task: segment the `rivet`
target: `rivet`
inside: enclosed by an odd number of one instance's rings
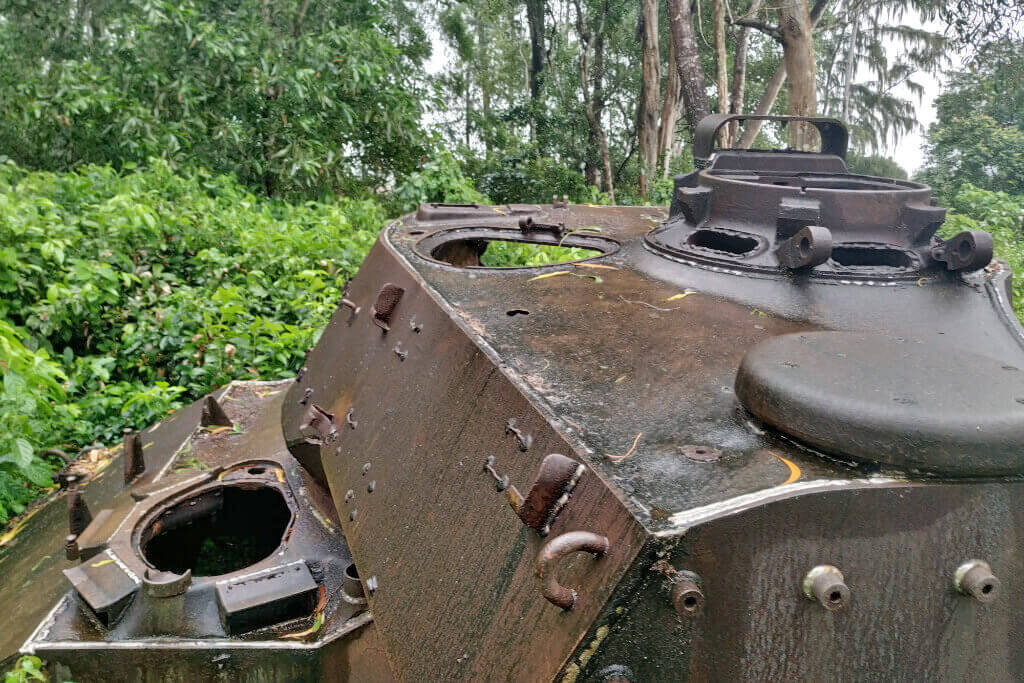
[[[369,493],[373,493],[376,487],[376,483],[374,479],[368,483],[367,488],[367,492]]]
[[[684,571],[679,571],[672,575],[673,585],[671,595],[672,602],[678,615],[685,618],[696,616],[701,612],[704,604],[705,598],[700,586],[700,579],[698,575],[692,572]]]
[[[370,594],[373,595],[378,589],[379,584],[378,579],[375,574],[366,580],[366,586]]]
[[[350,488],[346,493],[344,497],[344,502],[348,502],[351,501],[354,496],[354,491]]]
[[[356,508],[353,508],[350,513],[349,517],[350,521],[355,521],[355,520],[357,516],[358,512]]]
[[[365,475],[364,476],[369,472],[371,468],[371,464],[368,462],[363,465],[362,470],[362,475]]]
[[[844,581],[843,575],[839,569],[830,565],[820,565],[811,569],[805,577],[802,586],[805,596],[810,599],[818,601],[822,606],[831,611],[838,610],[846,605],[850,597],[850,591]]]
[[[970,596],[983,603],[990,603],[998,596],[1001,585],[1000,581],[993,574],[990,565],[985,561],[974,559],[964,563],[954,572],[954,586],[959,593]]]

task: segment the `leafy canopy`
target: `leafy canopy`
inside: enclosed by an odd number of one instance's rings
[[[91,163],[123,165],[156,157],[175,165],[202,165],[218,173],[234,173],[244,184],[263,188],[267,194],[307,197],[371,187],[417,167],[425,148],[421,117],[426,94],[415,76],[426,53],[422,31],[411,37],[393,30],[383,9],[368,1],[321,2],[242,0],[110,0],[104,3],[0,1],[0,103],[0,150],[21,165],[55,171]]]

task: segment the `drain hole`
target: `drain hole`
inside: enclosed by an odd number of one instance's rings
[[[837,246],[832,249],[831,259],[842,267],[880,267],[908,269],[913,265],[910,258],[905,252],[895,249],[883,247]]]
[[[702,229],[694,232],[688,239],[688,243],[692,246],[735,255],[746,255],[755,250],[759,244],[757,240],[749,236],[716,230]]]
[[[248,469],[248,473],[254,475],[260,475],[266,472],[266,467],[256,466],[258,467],[252,467]]]
[[[523,309],[513,309],[506,311],[506,316],[513,317],[519,315],[528,315],[531,313],[527,310]]]
[[[156,569],[181,574],[191,569],[193,576],[216,576],[238,571],[270,556],[280,544],[291,518],[291,512],[280,493],[268,487],[249,488],[223,487],[186,500],[168,509],[145,528],[140,541],[143,557]]]

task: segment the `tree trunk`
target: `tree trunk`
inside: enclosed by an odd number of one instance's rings
[[[576,4],[577,18],[577,26],[580,42],[580,53],[578,63],[579,77],[583,99],[585,115],[588,123],[588,139],[596,142],[601,158],[601,173],[603,181],[603,190],[608,196],[610,201],[614,204],[614,178],[611,166],[609,146],[601,122],[603,108],[604,32],[608,9],[607,0],[602,5],[601,19],[596,29],[594,66],[594,87],[592,92],[590,85],[591,80],[589,52],[592,36],[586,29],[581,3],[577,0]]]
[[[545,27],[545,0],[526,0],[527,17],[528,21],[531,47],[531,56],[529,76],[531,100],[537,101],[543,80]]]
[[[851,33],[847,49],[844,68],[844,83],[843,98],[841,112],[841,117],[844,122],[849,120],[850,114],[850,105],[852,93],[852,87],[855,76],[857,44],[859,27],[858,22],[859,18],[858,14],[855,10],[851,12]]]
[[[669,24],[672,39],[676,47],[676,67],[679,73],[686,120],[691,130],[695,130],[697,123],[710,113],[705,88],[705,82],[696,43],[692,17],[688,0],[668,0]]]
[[[813,27],[806,0],[782,0],[778,6],[779,22],[783,44],[784,60],[789,81],[789,115],[814,116],[817,110],[816,87],[816,79],[812,33]],[[800,150],[813,150],[818,140],[814,127],[807,124],[790,124],[790,148]]]
[[[669,39],[668,54],[668,69],[660,121],[658,144],[659,155],[662,159],[662,170],[664,177],[669,177],[672,157],[675,128],[679,112],[680,94],[680,82],[679,73],[676,67],[676,56],[675,41]]]
[[[718,109],[718,113],[726,113],[728,109],[728,82],[725,25],[726,11],[724,0],[714,0],[712,12],[713,18],[713,34],[716,68],[716,85]],[[728,127],[724,126],[720,129],[719,136],[721,147],[726,148],[730,147],[730,136]]]
[[[743,25],[737,35],[733,66],[733,70],[728,113],[733,114],[742,114],[744,107],[747,50],[749,41],[750,28]],[[729,124],[730,146],[737,146],[739,137],[739,121],[734,121]],[[747,14],[752,16],[759,10],[762,0],[753,0]]]
[[[767,115],[771,110],[781,89],[787,78],[787,70],[786,63],[784,60],[776,69],[762,94],[754,113],[756,115]],[[747,150],[753,143],[762,126],[762,121],[753,120],[748,122],[737,146]],[[830,0],[818,0],[810,12],[812,28],[816,26]]]
[[[769,114],[787,77],[787,70],[785,60],[777,68],[768,82],[753,115],[762,116]],[[749,149],[759,133],[762,121],[752,120],[745,125],[743,133],[737,146],[743,149]]]
[[[654,177],[658,156],[658,103],[660,92],[660,53],[658,35],[658,0],[642,0],[640,24],[642,52],[642,77],[637,119],[639,148],[641,165],[639,183],[640,196],[646,198],[648,194],[648,180]]]

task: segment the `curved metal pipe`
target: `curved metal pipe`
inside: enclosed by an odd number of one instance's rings
[[[541,580],[543,597],[564,610],[572,610],[577,598],[576,591],[558,583],[553,572],[559,561],[565,556],[575,552],[588,552],[598,557],[609,551],[610,543],[607,537],[592,532],[582,531],[575,531],[562,534],[550,540],[541,548],[536,561],[536,575]]]

